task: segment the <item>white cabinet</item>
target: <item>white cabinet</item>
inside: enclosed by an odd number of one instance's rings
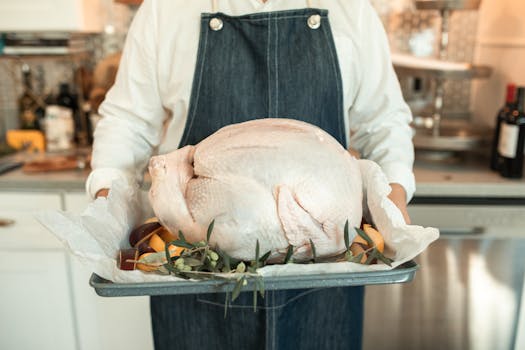
[[[79,213],[87,207],[88,199],[84,193],[57,193],[0,192],[0,349],[19,350],[31,349],[48,350],[111,350],[115,349],[140,350],[153,349],[153,344],[148,297],[107,298],[99,297],[89,285],[89,278],[92,272],[65,251],[63,245],[36,220],[34,216],[38,211],[63,209]]]
[[[0,226],[0,250],[6,250],[21,249],[25,250],[32,249],[61,249],[63,245],[59,242],[57,238],[43,228],[41,224],[35,219],[35,215],[40,211],[47,210],[56,210],[61,209],[61,197],[59,193],[54,194],[48,193],[5,192],[4,192],[0,194],[0,220],[5,223]]]
[[[59,194],[0,193],[0,218],[10,225],[0,226],[0,349],[28,349],[37,348],[41,350],[76,349],[76,330],[71,292],[68,259],[58,240],[44,229],[34,218],[33,214],[42,209],[61,209],[61,198]]]
[[[76,348],[75,322],[72,310],[72,299],[69,287],[67,258],[64,252],[58,251],[30,251],[26,252],[18,251],[0,251],[0,277],[1,283],[0,296],[0,349],[28,349],[51,350]]]
[[[0,2],[0,31],[61,31],[84,32],[99,32],[103,30],[102,0],[4,0]]]
[[[125,349],[130,350],[153,350],[153,344],[149,306],[149,297],[120,297],[110,298],[98,296],[88,282],[92,272],[75,259],[71,257],[72,275],[72,286],[73,290],[75,315],[79,330],[78,337],[79,349],[84,350],[96,349],[103,350]]]
[[[71,256],[72,281],[76,318],[79,330],[78,338],[81,350],[93,349],[104,350],[122,349],[131,350],[144,350],[153,349],[149,304],[149,297],[132,297],[108,298],[98,296],[87,283],[92,272]],[[65,198],[65,205],[68,211],[79,213],[83,211],[89,203],[85,193],[66,193]]]

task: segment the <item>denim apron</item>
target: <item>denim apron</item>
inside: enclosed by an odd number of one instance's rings
[[[319,126],[345,146],[342,82],[327,10],[307,8],[305,9],[260,13],[233,17],[222,13],[202,14],[199,46],[188,117],[180,146],[197,143],[224,126],[254,119],[285,117],[304,121]],[[225,293],[189,295],[152,296],[150,300],[154,340],[156,349],[357,349],[361,348],[364,287],[339,287],[335,288],[266,291],[264,299],[258,296],[258,310],[253,312],[253,296],[251,292],[242,293],[229,307],[224,318]]]

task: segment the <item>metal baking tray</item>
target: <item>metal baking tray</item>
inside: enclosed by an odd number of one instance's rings
[[[318,274],[294,276],[264,277],[264,286],[265,290],[299,289],[304,288],[335,287],[370,285],[404,283],[412,281],[419,266],[413,261],[409,261],[391,270],[349,273]],[[171,295],[180,294],[197,294],[206,293],[229,292],[235,288],[235,281],[212,280],[194,281],[155,282],[133,283],[113,283],[93,273],[89,282],[99,296],[110,297],[135,296]],[[249,281],[247,285],[243,287],[242,291],[253,291],[254,287],[253,281]]]

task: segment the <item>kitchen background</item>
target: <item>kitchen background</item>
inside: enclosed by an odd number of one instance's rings
[[[111,0],[100,0],[100,15],[97,20],[100,33],[88,35],[85,39],[91,53],[87,59],[65,55],[61,57],[1,57],[0,62],[0,112],[2,116],[0,127],[0,135],[4,134],[5,130],[16,128],[19,124],[17,99],[22,92],[22,73],[21,68],[23,63],[29,64],[33,74],[35,92],[40,96],[57,95],[60,83],[67,82],[77,91],[82,87],[75,86],[73,71],[81,66],[91,72],[103,58],[120,51],[123,45],[128,26],[137,7],[116,3]],[[417,11],[412,0],[373,0],[372,3],[377,10],[387,31],[393,52],[410,53],[425,57],[435,57],[439,51],[439,36],[441,17],[438,11]],[[452,13],[450,24],[450,39],[447,54],[449,60],[463,62],[475,62],[476,35],[480,13],[476,11],[458,11]],[[477,104],[471,101],[473,83],[470,79],[445,81],[444,114],[452,118],[467,118],[472,106]],[[481,112],[477,109],[472,116],[490,127],[493,123],[493,117],[503,100],[505,82],[517,78],[514,70],[512,76],[504,71],[497,70],[493,77],[494,83],[490,91],[496,93],[486,102],[491,104]],[[515,37],[519,39],[520,32],[512,26],[509,33],[502,32],[497,38],[488,37],[486,41],[479,43],[484,47],[507,45]],[[414,95],[406,83],[403,87],[407,96]],[[426,102],[430,102],[431,94],[430,88],[426,96]],[[485,27],[481,26],[479,31],[482,38]],[[481,89],[486,88],[488,83],[484,82]],[[513,44],[514,48],[519,45]]]
[[[443,82],[443,119],[459,122],[460,133],[431,142],[432,138],[421,138],[415,170],[418,189],[409,209],[414,223],[441,228],[441,238],[416,260],[422,267],[411,284],[367,287],[364,349],[525,349],[525,307],[522,298],[525,263],[525,181],[504,179],[488,168],[489,147],[497,111],[504,103],[506,83],[525,84],[525,0],[470,0],[426,0],[438,5],[444,3],[476,7],[470,10],[454,10],[447,14],[449,39],[445,52],[440,52],[440,40],[445,21],[443,12],[418,8],[415,0],[371,0],[385,26],[393,53],[411,56],[394,55],[394,64],[407,102],[422,125],[430,121],[437,86]],[[57,172],[29,176],[18,170],[0,176],[0,278],[3,282],[0,297],[0,349],[24,349],[38,346],[43,349],[152,349],[147,298],[99,298],[87,284],[90,273],[65,254],[61,245],[43,232],[31,213],[42,208],[82,211],[88,203],[82,190],[87,171]],[[60,83],[69,83],[73,92],[83,94],[88,102],[90,93],[83,84],[102,66],[104,75],[109,71],[123,45],[126,33],[137,6],[109,0],[28,0],[0,2],[0,33],[46,33],[49,28],[67,22],[60,14],[70,10],[67,33],[80,33],[87,53],[52,55],[0,55],[0,142],[5,141],[5,132],[19,127],[17,99],[22,93],[22,67],[26,64],[31,68],[34,92],[41,97],[58,94]],[[470,63],[450,80],[450,66],[443,66],[438,60],[423,64],[414,58],[437,58],[441,56],[445,61]],[[84,111],[96,119],[96,109],[86,104]],[[36,301],[30,290],[36,290],[46,303]],[[25,329],[33,329],[33,337],[26,337]],[[47,25],[35,29],[36,20]],[[17,222],[5,228],[2,223]],[[47,322],[53,316],[54,324]]]
[[[76,93],[82,88],[75,85],[74,71],[81,66],[92,72],[99,61],[106,57],[119,52],[123,46],[127,30],[137,6],[117,3],[112,0],[98,0],[91,5],[96,3],[98,11],[88,20],[94,22],[93,25],[96,29],[97,33],[86,33],[82,35],[86,42],[86,49],[90,55],[55,55],[47,56],[37,55],[0,57],[0,109],[1,120],[0,125],[0,135],[4,135],[6,129],[15,129],[19,126],[17,98],[22,94],[23,87],[22,80],[22,64],[27,63],[32,71],[35,93],[40,96],[59,95],[59,83],[68,83]],[[11,6],[8,4],[0,4],[0,9],[5,6]],[[39,33],[31,31],[33,35]]]

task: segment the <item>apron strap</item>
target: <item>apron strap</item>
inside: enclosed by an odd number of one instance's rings
[[[217,4],[217,0],[212,0],[212,13],[216,13],[218,8]],[[307,8],[312,8],[311,0],[306,0]]]

